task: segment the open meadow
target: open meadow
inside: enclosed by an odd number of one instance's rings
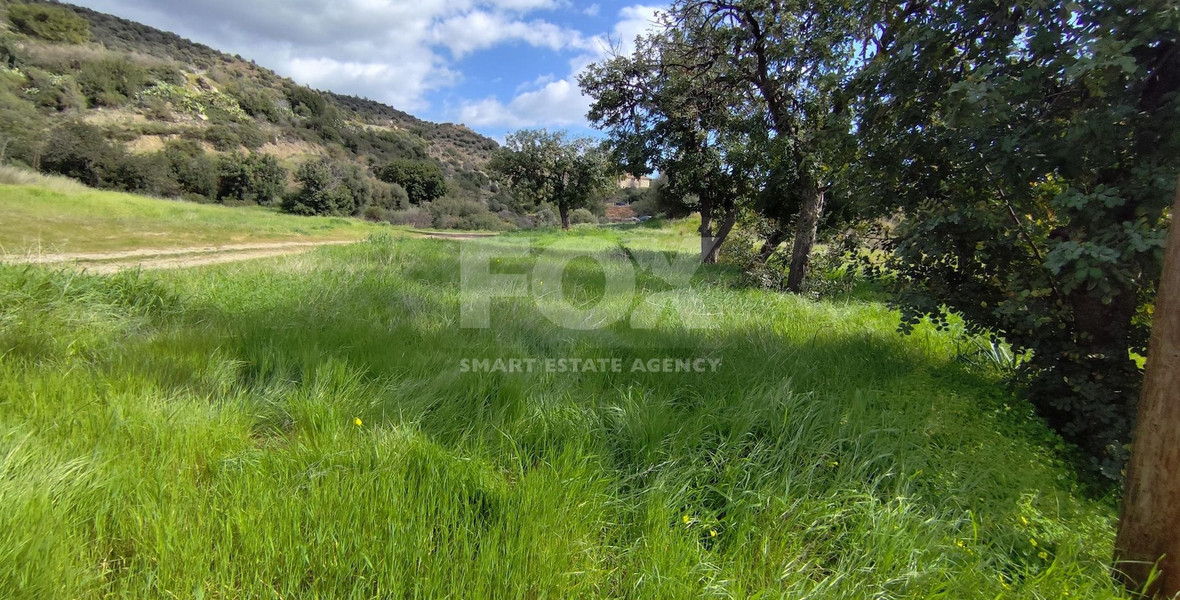
[[[511,234],[481,244],[506,255],[491,271],[527,275],[533,294],[491,301],[489,328],[462,328],[460,304],[474,300],[460,282],[461,241],[383,237],[306,254],[194,269],[101,276],[34,266],[0,266],[0,507],[0,596],[30,598],[178,597],[183,598],[573,598],[1106,598],[1120,595],[1108,574],[1116,513],[1111,500],[1085,495],[1060,457],[1060,443],[984,362],[963,360],[975,345],[961,334],[921,327],[910,337],[897,334],[898,315],[878,303],[850,296],[819,301],[748,288],[724,265],[697,270],[692,287],[711,329],[663,309],[586,330],[561,328],[549,319],[564,296],[576,305],[618,306],[633,317],[655,292],[687,293],[634,263],[693,234],[687,223],[665,226]],[[472,372],[472,365],[509,359],[619,359],[621,370]],[[557,280],[541,278],[563,254],[544,250],[558,244],[605,248],[600,263],[577,257]],[[703,372],[647,372],[666,358],[719,360]],[[636,273],[636,294],[604,297],[605,283],[616,273]]]

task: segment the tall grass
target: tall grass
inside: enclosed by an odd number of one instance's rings
[[[91,189],[77,180],[67,177],[42,174],[25,168],[9,165],[0,164],[0,184],[18,186],[37,186],[54,192],[66,194],[74,194],[86,191]]]
[[[45,176],[16,168],[0,166],[0,256],[52,253],[102,252],[152,248],[180,248],[204,245],[277,241],[358,240],[379,232],[390,232],[394,229],[343,217],[302,217],[278,213],[277,209],[261,207],[229,207],[160,199],[92,189],[69,179]]]
[[[1113,512],[1108,502],[1084,496],[1052,447],[1054,440],[1025,403],[1006,395],[995,376],[956,359],[961,340],[928,329],[904,339],[894,332],[898,317],[880,305],[852,300],[821,303],[736,286],[723,268],[700,272],[698,291],[714,312],[718,329],[687,329],[675,318],[643,331],[622,323],[591,332],[559,329],[544,319],[532,297],[495,301],[491,330],[460,329],[457,241],[380,239],[299,256],[188,271],[95,277],[31,268],[0,268],[0,507],[0,593],[15,597],[648,598],[1117,598],[1108,574]],[[474,357],[690,357],[704,355],[724,360],[718,373],[460,373],[459,360]],[[603,279],[602,269],[576,262],[557,285],[589,302]],[[677,231],[637,230],[577,234],[618,239],[640,249]],[[536,253],[504,268],[529,271]],[[639,284],[655,291],[660,282],[641,274]]]

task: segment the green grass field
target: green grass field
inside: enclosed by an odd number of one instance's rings
[[[52,187],[38,181],[32,185],[12,185],[0,183],[0,254],[18,255],[114,251],[153,248],[180,248],[214,244],[249,242],[347,240],[362,239],[375,232],[393,230],[353,219],[291,216],[263,207],[230,207],[164,200],[90,189],[78,184],[60,183]]]
[[[36,267],[0,267],[0,597],[28,598],[176,597],[181,598],[1105,598],[1119,595],[1108,576],[1115,512],[1110,502],[1085,496],[1027,403],[1007,395],[997,375],[958,359],[965,341],[951,332],[895,333],[897,316],[879,304],[847,298],[821,302],[745,288],[722,266],[699,271],[694,284],[717,328],[691,329],[665,311],[654,329],[635,329],[625,322],[586,332],[559,328],[542,316],[554,294],[493,301],[490,329],[461,328],[459,241],[379,238],[296,256],[190,270],[93,276]],[[717,373],[462,373],[461,360],[517,357],[650,359],[707,357],[724,361]],[[604,270],[578,258],[559,281],[532,280],[588,304],[600,298],[608,274],[633,268],[620,250]],[[686,224],[661,229],[583,230],[570,235],[587,244],[600,239],[649,250],[692,233]],[[547,259],[537,251],[493,268],[527,274]],[[552,244],[566,235],[509,235],[493,243]],[[637,286],[648,293],[669,289],[659,278],[640,273]],[[627,310],[631,297],[603,300]]]

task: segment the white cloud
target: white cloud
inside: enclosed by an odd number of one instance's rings
[[[595,42],[577,32],[540,19],[525,19],[528,13],[567,7],[567,0],[199,0],[73,0],[91,8],[125,17],[187,37],[227,52],[240,54],[305,84],[324,89],[366,96],[410,111],[428,108],[426,93],[454,84],[462,77],[450,67],[448,59],[509,42],[558,51],[587,51]]]
[[[527,22],[511,19],[502,14],[483,11],[475,11],[447,19],[435,25],[432,32],[434,42],[447,47],[456,58],[461,57],[475,51],[492,47],[502,43],[518,41],[534,46],[557,51],[568,48],[587,49],[591,43],[575,30],[566,29],[544,21],[536,20]]]
[[[598,16],[601,8],[599,4],[595,3],[588,6],[582,11],[584,15],[591,16]]]
[[[459,120],[470,125],[514,128],[548,126],[588,126],[585,117],[592,101],[581,93],[577,80],[579,74],[590,64],[608,57],[614,48],[624,55],[634,52],[636,38],[657,28],[656,14],[663,8],[655,6],[633,5],[619,11],[620,19],[609,34],[593,38],[582,45],[585,52],[571,60],[571,72],[567,77],[555,81],[549,76],[543,76],[530,83],[522,84],[513,98],[506,103],[492,97],[462,104],[458,110]]]

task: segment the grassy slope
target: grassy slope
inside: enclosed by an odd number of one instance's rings
[[[214,244],[280,241],[304,241],[360,239],[383,229],[354,219],[292,216],[259,207],[236,208],[157,199],[65,185],[56,190],[43,185],[21,186],[0,184],[0,254],[100,252],[142,248],[175,248]]]
[[[1074,492],[1070,472],[1053,458],[1044,429],[986,373],[966,371],[956,359],[954,337],[924,330],[906,339],[895,334],[896,316],[881,305],[851,301],[822,303],[732,286],[725,270],[701,272],[700,294],[716,314],[717,330],[693,330],[667,320],[651,331],[619,325],[589,333],[558,329],[544,319],[530,299],[498,301],[491,330],[459,329],[458,242],[384,239],[293,257],[196,270],[103,278],[0,266],[0,507],[0,593],[31,597],[171,596],[238,597],[690,598],[703,597],[1101,598],[1115,595],[1105,569],[1112,543],[1112,508]],[[462,357],[649,357],[701,355],[725,359],[720,374],[459,374]],[[573,297],[594,298],[603,273],[578,261],[562,283]],[[681,228],[667,232],[582,233],[653,247],[656,237],[685,235]],[[504,261],[509,271],[531,268],[531,258]],[[644,289],[660,290],[660,282],[641,276]]]

